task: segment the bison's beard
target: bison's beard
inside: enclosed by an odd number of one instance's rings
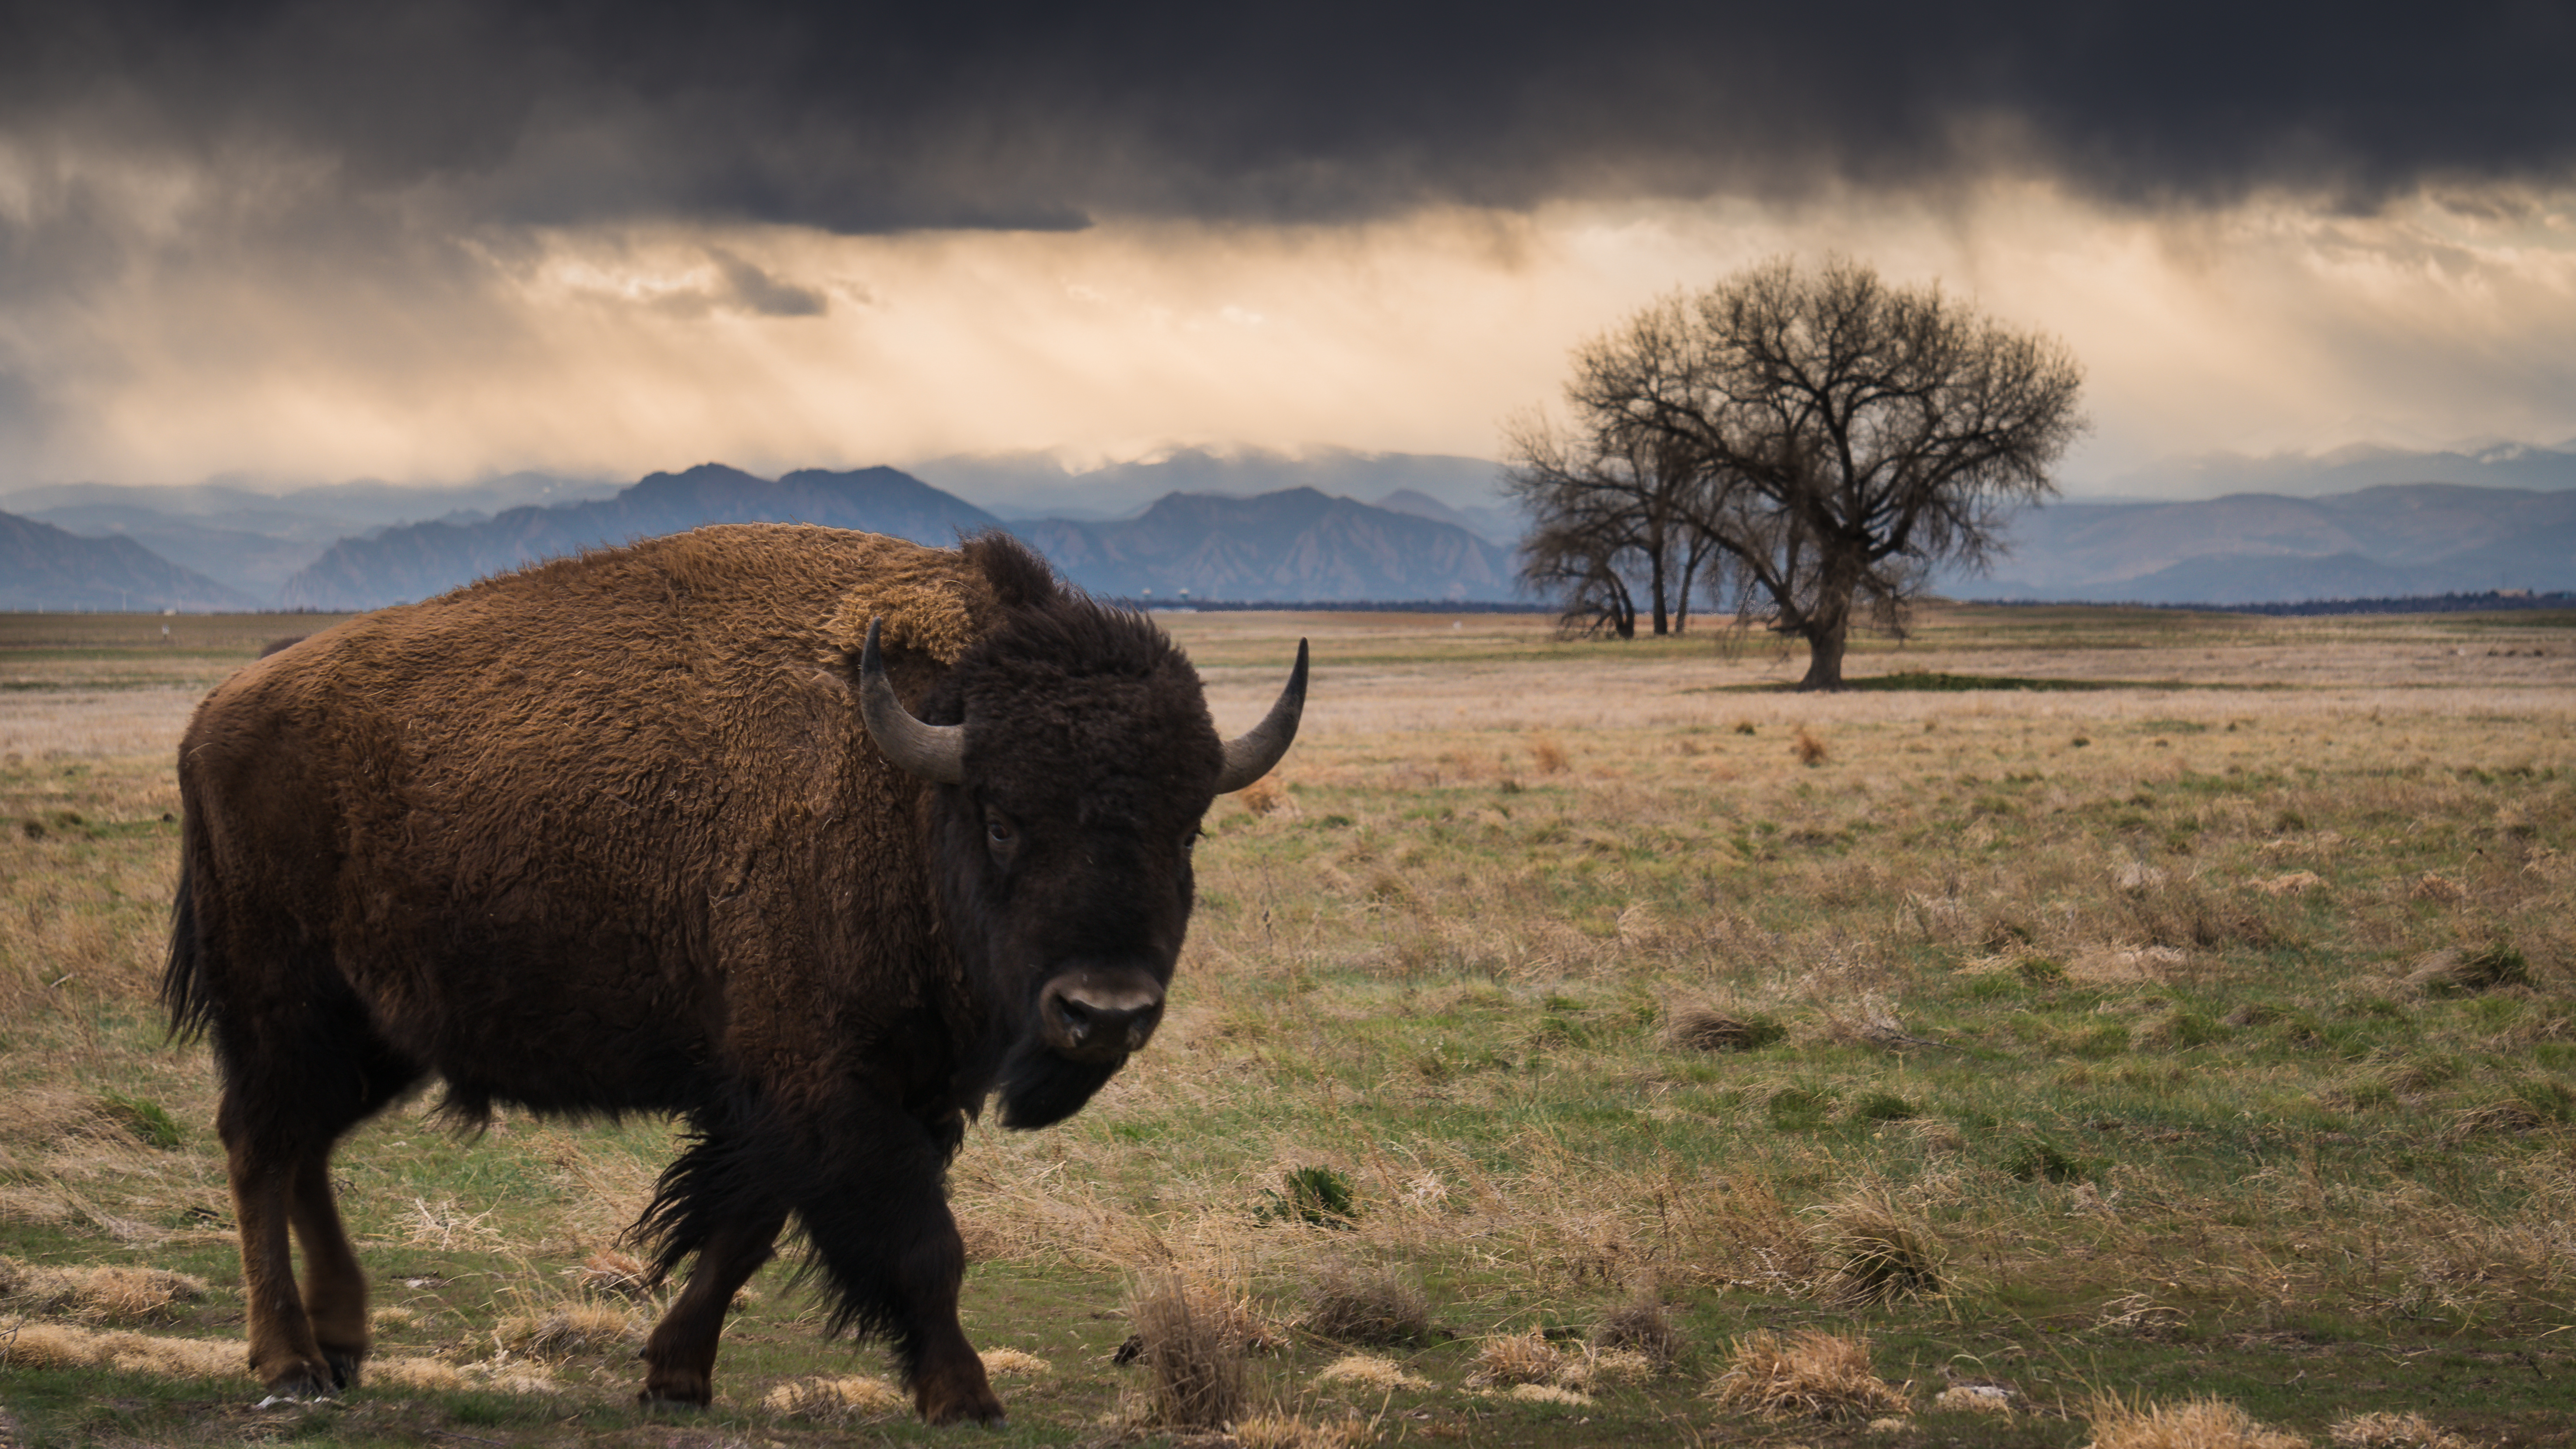
[[[1000,1078],[1001,1122],[1006,1128],[1031,1129],[1047,1127],[1075,1113],[1123,1064],[1123,1058],[1104,1062],[1081,1062],[1061,1056],[1033,1038],[1022,1042],[1004,1064]]]

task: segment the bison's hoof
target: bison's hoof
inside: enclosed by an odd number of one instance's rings
[[[655,1385],[649,1384],[637,1394],[637,1402],[647,1408],[704,1409],[712,1400],[709,1386],[701,1385],[693,1390],[684,1386]]]
[[[263,1373],[259,1376],[273,1399],[311,1400],[332,1397],[340,1384],[333,1366],[325,1362],[300,1360],[279,1370]]]
[[[1003,1428],[1007,1421],[1003,1406],[987,1387],[978,1391],[962,1394],[934,1394],[925,1392],[920,1395],[917,1406],[924,1420],[934,1426],[973,1422],[989,1428]]]
[[[334,1390],[346,1390],[357,1386],[361,1377],[362,1365],[367,1353],[366,1348],[350,1349],[336,1349],[324,1348],[324,1358]]]

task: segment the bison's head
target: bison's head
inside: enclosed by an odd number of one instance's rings
[[[1077,1110],[1156,1029],[1193,902],[1191,849],[1213,797],[1248,785],[1270,769],[1291,744],[1301,711],[1307,670],[1304,642],[1285,690],[1260,726],[1234,741],[1219,739],[1186,656],[1146,617],[1063,597],[1016,613],[949,670],[915,717],[888,681],[872,623],[860,668],[862,712],[871,738],[890,763],[935,785],[925,805],[943,924],[988,1007],[1005,1126],[1047,1126]]]

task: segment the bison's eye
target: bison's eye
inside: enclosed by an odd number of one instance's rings
[[[1007,853],[1015,847],[1017,839],[1016,829],[1008,819],[996,811],[987,811],[985,819],[988,846],[997,853]]]

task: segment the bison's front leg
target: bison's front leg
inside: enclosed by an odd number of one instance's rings
[[[945,1424],[969,1419],[989,1424],[1002,1423],[1005,1411],[991,1387],[981,1358],[965,1337],[958,1316],[958,1297],[963,1274],[963,1245],[946,1202],[933,1199],[928,1220],[919,1224],[910,1249],[896,1266],[896,1276],[911,1324],[901,1343],[918,1410],[928,1423]]]
[[[646,1383],[638,1397],[643,1403],[702,1406],[711,1402],[711,1378],[725,1315],[735,1294],[772,1255],[774,1240],[784,1224],[783,1210],[731,1221],[716,1228],[701,1246],[682,1293],[651,1333],[643,1353],[647,1366]]]
[[[963,1244],[943,1194],[946,1154],[925,1131],[916,1137],[907,1118],[887,1135],[900,1135],[875,1156],[868,1180],[816,1181],[796,1209],[826,1276],[841,1297],[838,1321],[888,1336],[921,1415],[933,1425],[969,1420],[996,1425],[1004,1420],[1003,1406],[992,1390],[981,1359],[964,1335],[957,1311],[964,1260]]]

